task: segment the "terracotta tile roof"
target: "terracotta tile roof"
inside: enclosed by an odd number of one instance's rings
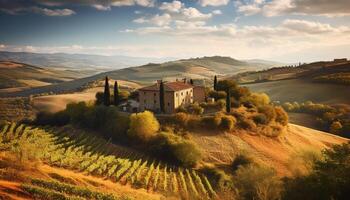
[[[189,84],[181,82],[165,82],[164,85],[165,91],[177,91],[184,90],[186,89],[193,88],[193,86]],[[144,87],[139,89],[139,90],[146,91],[159,91],[159,84],[155,84],[153,85]]]

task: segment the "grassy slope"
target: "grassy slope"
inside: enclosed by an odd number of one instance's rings
[[[71,80],[82,77],[87,74],[81,72],[77,72],[65,70],[57,70],[45,68],[42,68],[22,63],[7,61],[0,61],[0,92],[4,93],[9,92],[8,88],[21,88],[21,90],[30,88],[35,87],[39,87]]]
[[[320,103],[337,104],[343,103],[344,104],[350,104],[350,97],[349,86],[343,85],[320,83],[315,83],[307,80],[297,79],[290,79],[286,80],[282,80],[261,83],[249,84],[245,85],[255,92],[264,92],[268,94],[272,100],[277,101],[285,102],[287,101],[291,102],[295,101],[302,102],[309,101],[309,100]]]
[[[328,148],[333,144],[338,144],[347,141],[347,139],[343,138],[323,132],[292,124],[289,124],[287,132],[279,138],[277,139],[254,135],[254,133],[244,132],[239,132],[216,134],[194,134],[192,135],[195,142],[198,143],[204,153],[205,157],[204,161],[217,164],[219,166],[228,167],[236,155],[243,153],[249,154],[259,162],[263,163],[276,169],[280,176],[291,175],[291,171],[288,165],[292,162],[293,156],[304,151],[312,150],[313,151],[319,151],[324,148]]]

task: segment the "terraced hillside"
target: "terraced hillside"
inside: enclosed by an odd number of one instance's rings
[[[155,160],[149,158],[128,148],[114,145],[103,139],[93,136],[81,131],[74,131],[68,127],[60,129],[50,128],[31,127],[26,125],[13,123],[9,124],[7,123],[1,128],[0,135],[0,146],[2,151],[10,151],[16,146],[20,149],[26,147],[25,151],[30,150],[34,154],[43,162],[56,167],[82,172],[87,175],[91,175],[104,178],[125,185],[129,185],[134,188],[143,188],[149,191],[157,192],[167,196],[175,196],[183,198],[200,199],[209,199],[215,197],[216,194],[206,176],[191,169],[186,169],[174,166]]]

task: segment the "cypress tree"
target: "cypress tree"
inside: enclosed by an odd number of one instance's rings
[[[190,84],[193,85],[194,84],[193,79],[190,79]]]
[[[164,97],[165,94],[163,81],[161,81],[160,84],[159,99],[160,97],[159,101],[160,105],[160,110],[163,114],[165,112]]]
[[[215,92],[217,89],[217,76],[215,74],[214,79],[214,85],[213,85]]]
[[[109,106],[110,104],[110,96],[109,83],[108,76],[106,76],[105,81],[104,96],[104,104],[105,106]]]
[[[227,89],[226,96],[226,112],[229,113],[231,112],[231,94],[230,89]]]
[[[117,106],[119,105],[119,92],[118,83],[119,82],[115,81],[114,86],[114,105]]]

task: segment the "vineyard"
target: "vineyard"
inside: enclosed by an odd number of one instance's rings
[[[23,124],[9,123],[3,126],[0,130],[0,151],[12,151],[17,152],[22,150],[21,155],[26,154],[36,157],[49,165],[56,166],[81,172],[88,174],[106,178],[125,185],[129,185],[135,188],[143,188],[149,191],[155,191],[165,195],[176,196],[187,199],[210,199],[216,196],[215,192],[212,187],[206,176],[194,170],[174,166],[155,160],[113,144],[108,141],[84,132],[74,132],[64,128],[58,129],[47,127],[31,127]],[[26,151],[35,151],[33,152],[24,152]]]

